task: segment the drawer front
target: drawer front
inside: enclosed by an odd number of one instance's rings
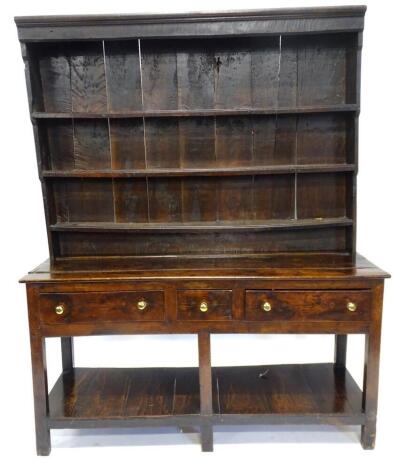
[[[342,321],[365,320],[369,317],[371,309],[371,293],[368,291],[321,291],[317,290],[311,291],[279,291],[257,290],[247,290],[245,297],[245,316],[247,320],[266,321],[271,320],[316,321],[321,320]]]
[[[105,322],[154,321],[162,321],[164,318],[164,295],[162,291],[121,291],[117,292],[53,293],[40,294],[40,313],[42,322],[48,324],[67,323],[71,322],[76,323],[87,323],[101,321]]]
[[[229,320],[232,316],[232,290],[196,290],[181,290],[177,291],[177,299],[178,319],[181,320],[209,321],[216,320]]]

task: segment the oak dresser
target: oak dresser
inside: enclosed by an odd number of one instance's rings
[[[356,253],[356,182],[358,166],[358,120],[360,108],[360,66],[365,6],[192,14],[22,17],[15,18],[25,66],[28,95],[45,210],[50,259],[21,279],[27,289],[32,360],[37,454],[49,455],[51,428],[166,426],[199,428],[203,451],[213,450],[213,426],[220,424],[348,424],[361,426],[361,445],[373,449],[375,440],[382,304],[385,273]],[[150,334],[197,334],[199,365],[191,368],[80,368],[73,365],[73,336]],[[211,367],[210,335],[223,333],[335,334],[335,357],[330,363]],[[365,334],[366,344],[363,389],[358,386],[346,368],[347,334]],[[45,338],[61,337],[62,373],[50,392],[47,385]]]

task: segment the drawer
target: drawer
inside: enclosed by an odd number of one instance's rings
[[[47,324],[66,323],[71,322],[76,323],[105,322],[154,321],[160,321],[164,319],[164,295],[162,291],[120,291],[118,292],[95,292],[73,293],[45,293],[40,295],[40,313],[42,322]]]
[[[371,309],[371,292],[358,290],[332,291],[311,290],[307,291],[293,291],[247,290],[245,297],[245,316],[247,320],[265,321],[270,320],[316,321],[321,320],[342,321],[365,320],[369,317]]]
[[[206,321],[213,320],[227,320],[231,319],[232,313],[232,290],[195,290],[177,290],[177,299],[178,319],[183,320],[193,320],[198,321],[202,320]]]

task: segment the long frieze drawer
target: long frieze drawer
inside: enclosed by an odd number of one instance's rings
[[[179,290],[177,293],[177,297],[178,319],[183,320],[207,321],[218,320],[227,320],[231,319],[232,313],[232,290],[206,290],[194,289],[192,290]]]
[[[247,320],[267,321],[268,320],[292,320],[296,321],[307,320],[315,321],[322,320],[342,321],[349,320],[365,320],[370,315],[371,307],[371,293],[368,291],[349,290],[341,291],[324,291],[320,290],[302,291],[281,291],[259,290],[247,290],[245,297],[245,316]]]
[[[64,323],[68,322],[79,323],[87,323],[99,321],[111,322],[136,321],[162,321],[164,318],[164,295],[162,291],[126,291],[122,292],[58,293],[40,294],[40,312],[42,323]]]

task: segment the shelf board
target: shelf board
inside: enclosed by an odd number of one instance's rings
[[[111,231],[126,232],[155,232],[162,233],[173,232],[222,231],[231,231],[235,232],[246,231],[260,231],[280,229],[291,229],[329,227],[334,226],[349,226],[353,224],[353,220],[346,217],[338,217],[336,218],[294,219],[249,220],[245,221],[226,221],[204,222],[157,223],[150,222],[146,223],[91,222],[60,222],[49,226],[51,231],[66,232],[107,232]]]
[[[335,368],[333,364],[305,364],[301,365],[289,365],[222,367],[213,368],[213,415],[207,418],[216,423],[310,423],[331,423],[364,424],[361,391],[349,373],[345,368]],[[171,424],[184,423],[184,417],[195,424],[201,421],[200,408],[198,368],[141,368],[137,369],[115,368],[75,368],[70,372],[61,374],[49,395],[49,425],[53,428],[72,428],[89,427],[95,424],[105,426],[130,426],[147,424]]]
[[[267,108],[250,108],[228,109],[196,109],[190,110],[186,109],[164,110],[142,110],[120,113],[111,112],[101,113],[80,113],[58,112],[34,112],[31,114],[32,118],[43,119],[96,119],[119,118],[165,117],[179,117],[202,116],[223,116],[246,115],[265,115],[288,114],[322,113],[333,112],[350,112],[359,111],[359,106],[356,104],[337,104],[339,105],[319,106],[291,107]]]
[[[356,169],[356,164],[304,164],[300,165],[272,165],[237,167],[203,168],[156,168],[152,169],[90,170],[46,170],[42,171],[42,176],[46,178],[135,178],[150,177],[203,176],[234,175],[280,174],[301,173],[352,172]]]

